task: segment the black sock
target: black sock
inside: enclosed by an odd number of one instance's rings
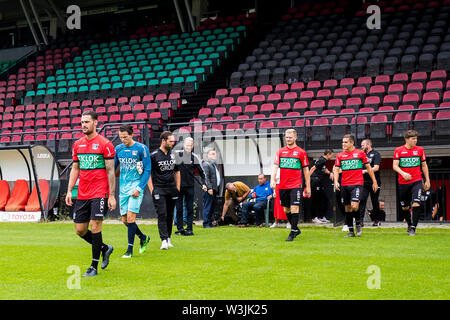
[[[346,212],[345,215],[345,220],[346,224],[348,227],[349,228],[349,232],[353,232],[354,231],[353,224],[353,216],[352,212]]]
[[[408,227],[411,227],[412,223],[411,222],[411,214],[409,209],[407,210],[402,210],[405,221],[406,220]]]
[[[89,229],[84,236],[79,236],[87,242],[92,245],[92,233]],[[102,243],[101,251],[104,253],[107,251],[108,247],[106,244]]]
[[[100,232],[98,233],[92,233],[92,262],[91,266],[97,269],[98,264],[100,256],[102,245],[102,233]]]
[[[131,253],[133,252],[134,240],[137,226],[136,223],[129,223],[127,224],[128,230],[128,247],[127,252]]]
[[[292,225],[291,221],[292,219],[292,214],[290,213],[286,213],[286,217],[287,217],[289,223]]]
[[[298,224],[299,218],[299,214],[292,214],[291,217],[291,230],[298,230]]]
[[[92,244],[92,234],[90,230],[88,230],[85,235],[81,236],[80,237],[90,244]]]
[[[419,221],[420,213],[420,206],[416,207],[412,207],[412,225],[411,227],[415,229],[417,226]]]
[[[360,212],[358,211],[354,211],[353,214],[353,218],[354,216],[356,226],[360,226]]]
[[[146,237],[139,228],[137,224],[135,222],[136,228],[136,233],[135,231],[136,236],[138,236],[140,240],[144,241]]]

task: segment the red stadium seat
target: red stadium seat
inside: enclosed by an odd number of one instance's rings
[[[0,180],[0,211],[4,211],[5,209],[5,207],[10,197],[10,191],[9,184],[4,180]]]
[[[286,115],[291,109],[291,104],[287,102],[281,102],[277,104],[276,108],[276,112],[282,113],[282,114]]]
[[[32,192],[25,207],[25,211],[31,212],[34,211],[39,211],[41,210],[36,185],[33,188]],[[49,194],[49,184],[47,180],[43,179],[39,179],[39,186],[42,204],[45,206],[47,202]]]
[[[22,211],[24,210],[28,200],[29,196],[29,189],[28,182],[25,180],[20,179],[15,182],[15,183],[9,199],[5,207],[5,211],[11,212]]]

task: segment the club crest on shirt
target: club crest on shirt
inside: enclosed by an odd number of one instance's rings
[[[356,157],[359,155],[356,153],[354,153],[353,156]]]
[[[414,155],[418,155],[418,151],[413,151],[413,153]]]
[[[99,146],[99,144],[93,144],[92,147],[93,150],[97,150]]]
[[[299,152],[295,151],[293,153],[294,157],[296,155],[298,155],[298,153]]]
[[[135,156],[139,153],[136,151],[132,151],[132,155]]]

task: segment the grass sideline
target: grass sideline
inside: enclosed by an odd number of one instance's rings
[[[126,300],[130,299],[219,300],[235,299],[254,300],[347,299],[386,299],[425,299],[450,299],[450,228],[434,228],[418,229],[416,238],[408,236],[403,228],[364,229],[363,237],[344,238],[345,233],[338,228],[310,226],[302,227],[302,234],[293,242],[285,242],[288,232],[285,228],[246,228],[224,227],[210,229],[194,228],[194,237],[172,236],[174,247],[166,251],[159,250],[160,242],[156,224],[141,225],[141,230],[152,238],[147,251],[143,256],[138,253],[139,242],[136,237],[135,256],[131,259],[121,259],[127,243],[125,226],[118,224],[105,224],[103,230],[104,242],[115,246],[108,269],[99,271],[99,276],[92,278],[81,278],[81,289],[68,289],[67,284],[73,274],[66,272],[71,265],[78,266],[82,275],[90,265],[91,247],[76,235],[72,223],[51,223],[0,223],[0,300],[43,299],[69,300],[101,299]],[[368,289],[367,283],[370,276],[366,269],[373,265],[380,267],[380,289]]]

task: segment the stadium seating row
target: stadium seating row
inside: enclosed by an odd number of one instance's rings
[[[450,70],[450,38],[448,34],[450,5],[444,5],[439,8],[433,6],[423,11],[383,13],[382,30],[368,30],[366,26],[366,15],[349,18],[343,18],[338,15],[327,16],[321,15],[313,18],[295,19],[280,22],[245,60],[232,75],[230,79],[230,87],[248,86],[270,84],[275,85],[285,82],[291,83],[298,81],[326,80],[332,78],[339,80],[346,77],[376,76],[381,73],[392,75],[399,72],[431,71],[435,68]]]
[[[30,196],[28,181],[20,179],[15,182],[11,194],[8,182],[0,179],[0,211],[6,211],[10,212],[21,211],[41,211],[36,186],[34,186]],[[49,194],[49,184],[47,180],[39,179],[39,186],[41,195],[42,203],[46,204]]]

